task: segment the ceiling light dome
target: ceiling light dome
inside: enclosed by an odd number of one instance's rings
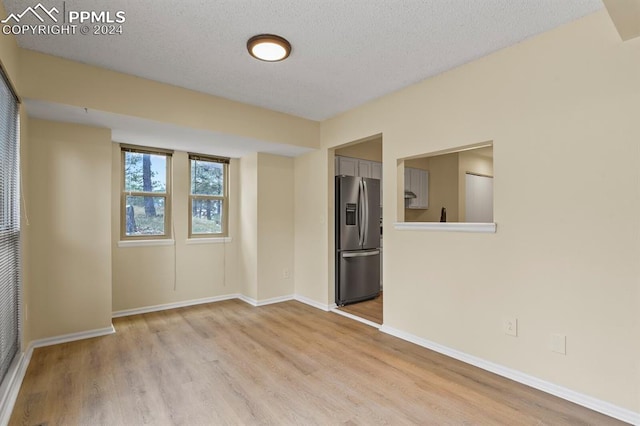
[[[269,62],[275,62],[283,60],[287,58],[291,51],[291,45],[287,40],[279,36],[270,34],[261,34],[250,38],[247,43],[247,48],[250,54],[257,59]]]

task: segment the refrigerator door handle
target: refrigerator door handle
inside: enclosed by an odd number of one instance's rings
[[[364,201],[365,215],[364,213],[365,219],[363,227],[363,246],[367,242],[368,238],[369,218],[369,203],[368,190],[367,185],[365,180],[363,178],[362,182],[363,186]]]
[[[358,236],[358,245],[360,245],[361,237],[361,228],[360,224],[361,220],[361,206],[360,199],[361,201],[361,196],[360,191],[361,193],[360,183],[358,182],[357,204],[356,212],[357,218],[356,216],[356,221]]]
[[[372,250],[374,251],[358,252],[346,252],[342,253],[342,257],[345,258],[365,257],[378,255],[380,254],[380,250]]]
[[[359,246],[362,247],[364,243],[365,229],[363,222],[366,214],[364,208],[365,208],[364,199],[364,190],[363,183],[362,179],[359,180],[358,199],[358,226],[359,242]]]
[[[358,245],[360,245],[361,237],[361,228],[360,224],[361,220],[361,206],[360,201],[361,197],[360,193],[361,191],[360,184],[358,181],[358,189],[356,203],[356,223],[358,239]]]

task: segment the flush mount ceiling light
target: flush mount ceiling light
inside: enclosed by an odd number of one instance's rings
[[[264,61],[271,62],[275,62],[283,60],[287,58],[291,51],[291,45],[287,40],[279,36],[270,34],[261,34],[250,38],[247,43],[247,48],[250,54],[255,58]]]

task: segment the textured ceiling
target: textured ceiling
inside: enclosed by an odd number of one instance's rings
[[[122,35],[103,36],[91,35],[18,35],[18,43],[22,47],[231,99],[315,120],[322,120],[404,87],[603,8],[602,0],[248,0],[139,0],[135,1],[115,0],[41,0],[44,6],[67,10],[126,11]],[[294,47],[290,59],[280,63],[266,63],[250,58],[245,47],[247,39],[258,33],[276,33],[288,39]],[[20,13],[28,6],[35,6],[39,0],[3,0],[8,13]]]

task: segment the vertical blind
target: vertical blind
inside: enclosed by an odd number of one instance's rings
[[[4,379],[13,359],[20,349],[19,312],[20,282],[20,243],[19,146],[18,102],[3,72],[0,71],[1,76],[0,81],[0,378]]]

